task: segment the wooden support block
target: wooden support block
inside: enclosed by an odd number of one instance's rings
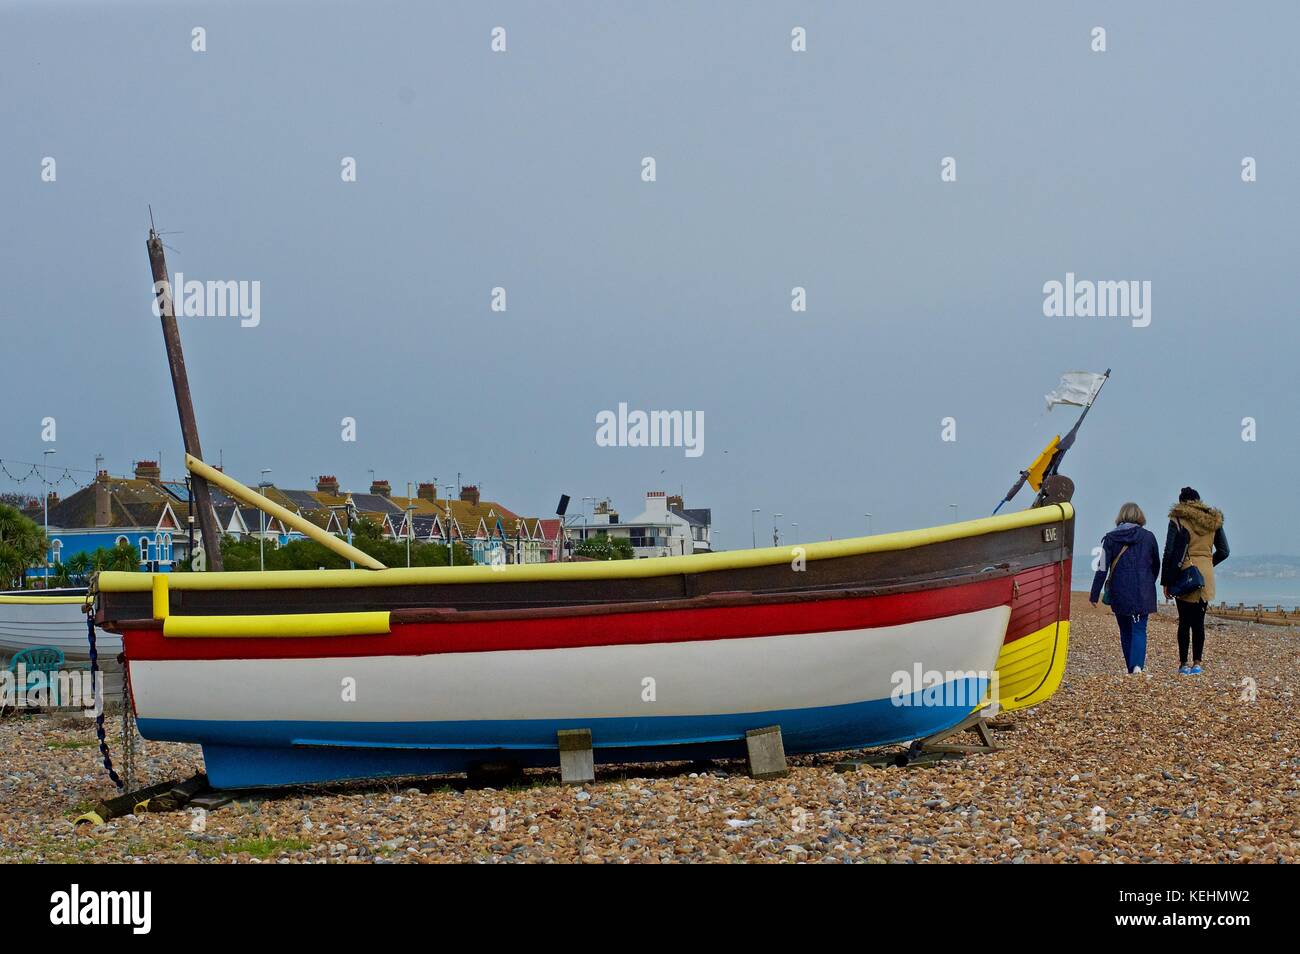
[[[788,768],[785,756],[782,733],[779,725],[746,731],[746,740],[748,772],[753,779],[769,779],[782,777],[788,775]]]
[[[232,802],[236,798],[234,794],[217,791],[203,793],[191,799],[185,807],[190,808],[201,808],[207,811],[213,811]]]
[[[558,730],[557,735],[560,758],[561,779],[564,784],[580,785],[594,780],[594,753],[592,747],[592,735],[589,729]]]
[[[184,806],[194,798],[210,790],[205,773],[198,773],[191,778],[175,784],[167,793],[178,807]]]

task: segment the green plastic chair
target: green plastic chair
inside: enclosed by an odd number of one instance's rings
[[[49,646],[34,646],[22,650],[15,654],[10,661],[8,670],[17,675],[19,663],[24,666],[27,683],[25,691],[30,692],[37,688],[50,688],[52,681],[49,674],[61,670],[65,663],[65,654],[60,648]]]

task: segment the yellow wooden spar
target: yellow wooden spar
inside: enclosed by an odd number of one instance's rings
[[[391,632],[389,611],[373,611],[295,614],[192,616],[170,615],[170,573],[159,573],[152,576],[152,602],[153,618],[162,622],[165,637],[182,638],[260,638],[378,635]]]
[[[480,583],[644,578],[776,565],[798,559],[811,561],[879,552],[892,552],[995,532],[1063,522],[1075,514],[1070,503],[1062,503],[930,528],[795,546],[782,546],[640,560],[399,568],[362,572],[355,570],[289,570],[270,572],[248,571],[172,574],[169,583],[172,590],[201,591],[469,584]],[[152,585],[150,573],[105,571],[98,574],[100,592],[150,592]]]
[[[390,632],[390,613],[386,611],[364,611],[358,612],[233,616],[169,616],[165,619],[163,632],[166,637],[213,638],[260,638],[354,636],[386,634]]]
[[[190,472],[207,480],[238,500],[257,508],[281,521],[284,525],[301,533],[361,567],[371,570],[382,570],[386,567],[376,559],[336,537],[302,517],[277,504],[218,470],[187,453],[185,459],[186,467]],[[177,589],[193,588],[178,585]]]

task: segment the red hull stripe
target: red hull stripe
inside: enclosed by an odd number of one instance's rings
[[[868,597],[755,605],[627,613],[609,616],[582,616],[457,623],[453,622],[394,624],[391,634],[354,637],[168,639],[159,630],[127,630],[123,633],[128,660],[165,659],[305,658],[399,655],[564,648],[691,641],[822,632],[887,626],[972,612],[1010,603],[1012,578],[1006,576],[943,588]]]
[[[1012,605],[1012,612],[1004,643],[1011,643],[1054,623],[1059,619],[1065,620],[1069,619],[1069,597],[1062,582],[1070,580],[1071,562],[1067,560],[1060,563],[1047,564],[1018,573],[1015,578],[1017,592]]]

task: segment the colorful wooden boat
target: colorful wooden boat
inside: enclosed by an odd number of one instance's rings
[[[82,610],[86,600],[86,587],[44,590],[0,591],[0,656],[11,656],[22,650],[38,646],[50,646],[62,650],[67,661],[82,662],[88,660],[89,648],[86,617]],[[97,632],[97,650],[103,662],[111,668],[122,649],[121,637],[101,631]]]
[[[7,665],[20,651],[37,647],[53,647],[63,652],[66,669],[86,669],[89,665],[89,645],[86,616],[84,612],[87,588],[44,589],[0,592],[0,666]],[[123,686],[123,666],[118,658],[122,651],[122,638],[96,627],[97,664],[101,674],[101,687],[106,699],[120,698]]]
[[[1019,512],[923,530],[807,545],[634,561],[372,570],[150,574],[105,572],[97,578],[96,613],[98,623],[123,637],[138,727],[145,738],[201,744],[213,785],[243,787],[464,771],[476,763],[507,760],[533,766],[557,764],[557,731],[589,728],[598,763],[740,756],[746,731],[779,724],[788,754],[838,751],[921,738],[959,724],[993,689],[1005,709],[1038,703],[1056,691],[1066,659],[1073,508],[1059,502]]]

